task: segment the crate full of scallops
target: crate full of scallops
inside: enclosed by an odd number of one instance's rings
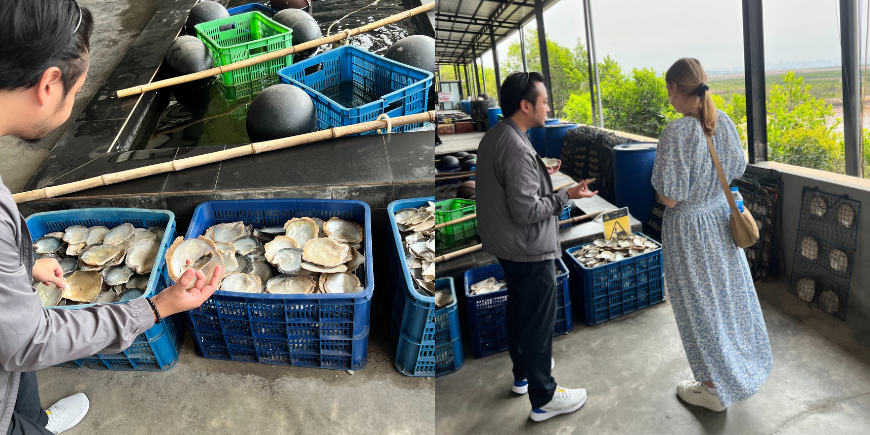
[[[169,286],[163,255],[175,235],[175,221],[173,212],[162,210],[108,208],[64,210],[33,214],[25,221],[33,241],[33,249],[37,258],[55,258],[62,268],[66,285],[62,291],[53,284],[34,283],[43,306],[53,310],[73,310],[89,308],[97,304],[122,303],[157,294]],[[177,362],[184,331],[180,315],[173,315],[139,335],[127,349],[113,354],[94,354],[60,364],[60,366],[75,368],[84,367],[103,370],[165,371],[171,369]]]
[[[196,208],[184,241],[179,237],[167,251],[166,260],[170,278],[176,281],[186,267],[194,267],[210,277],[219,264],[227,271],[218,291],[199,308],[186,313],[188,325],[193,332],[197,351],[206,358],[335,369],[359,369],[366,365],[371,300],[374,286],[371,258],[371,215],[369,205],[358,201],[284,199],[205,202]]]

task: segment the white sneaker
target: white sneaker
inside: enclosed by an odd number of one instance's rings
[[[551,401],[542,407],[531,409],[530,417],[533,421],[538,422],[543,421],[558,415],[571,413],[580,409],[585,403],[587,399],[587,393],[585,389],[565,389],[557,386]]]
[[[698,406],[717,412],[724,412],[727,408],[721,404],[719,397],[710,393],[702,382],[693,381],[681,381],[677,387],[677,394],[682,400],[691,405]]]
[[[511,391],[517,394],[522,395],[528,393],[528,382],[526,378],[521,381],[514,381],[514,382],[511,388]],[[551,357],[551,372],[555,366],[555,361]]]
[[[46,429],[56,435],[60,434],[72,428],[82,421],[89,409],[89,401],[87,397],[84,393],[79,393],[63,399],[57,402],[46,411],[49,419]]]

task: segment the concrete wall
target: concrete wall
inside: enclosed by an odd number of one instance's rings
[[[784,195],[783,200],[782,231],[785,268],[782,280],[790,281],[794,258],[801,212],[802,195],[804,187],[816,188],[823,192],[840,196],[848,195],[848,198],[861,202],[861,211],[858,227],[858,234],[845,323],[851,330],[855,331],[858,338],[870,343],[870,270],[867,253],[870,248],[870,237],[866,236],[870,228],[870,180],[866,180],[827,172],[770,162],[753,165],[756,169],[767,169],[779,172],[782,176]]]

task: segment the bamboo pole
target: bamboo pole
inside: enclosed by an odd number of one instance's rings
[[[572,181],[567,183],[566,183],[553,189],[553,192],[557,192],[562,189],[573,185],[576,183]]]
[[[435,230],[449,226],[451,226],[459,223],[468,221],[472,219],[476,219],[476,213],[455,220],[439,224],[437,224],[434,228]]]
[[[478,244],[471,247],[467,248],[447,254],[434,258],[434,263],[438,263],[458,257],[462,256],[478,251],[482,249],[482,245]]]
[[[467,175],[457,175],[451,174],[450,176],[436,177],[436,181],[441,181],[445,180],[458,179],[474,177],[475,176],[474,172],[471,172]]]
[[[177,171],[239,157],[272,151],[368,131],[387,128],[389,121],[393,127],[424,122],[435,122],[435,110],[414,115],[410,115],[383,120],[377,120],[284,138],[251,144],[225,150],[171,161],[104,175],[61,185],[46,187],[42,189],[14,194],[13,198],[16,203],[52,198],[93,188],[169,172]]]
[[[437,4],[433,2],[383,19],[358,28],[345,30],[340,33],[311,41],[228,65],[218,67],[196,73],[185,75],[117,91],[117,97],[121,98],[206,78],[258,64],[324,45],[340,41],[344,39],[381,27],[433,10]]]
[[[440,173],[436,174],[436,178],[441,178],[455,176],[474,176],[475,172],[476,171],[464,171],[464,172],[442,173]]]

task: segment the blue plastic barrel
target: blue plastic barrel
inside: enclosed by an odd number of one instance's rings
[[[471,111],[472,111],[471,107],[471,103],[470,101],[462,100],[464,101],[460,101],[460,105],[461,111],[469,115],[471,115]]]
[[[541,157],[548,157],[557,159],[561,158],[561,150],[565,136],[568,130],[578,127],[576,123],[558,123],[560,124],[546,125],[544,129],[545,133],[545,143],[544,150],[545,154],[541,154]]]
[[[493,107],[488,109],[487,113],[488,117],[489,127],[490,129],[494,127],[498,121],[498,115],[503,113],[501,107]]]
[[[545,127],[540,127],[538,128],[532,128],[527,131],[527,134],[533,147],[541,157],[546,157],[546,142]],[[557,118],[547,118],[545,122],[545,126],[559,124],[560,120]]]
[[[614,147],[614,176],[616,199],[616,206],[621,207],[629,207],[629,213],[646,227],[648,223],[649,216],[654,202],[655,192],[651,182],[651,177],[656,154],[656,143],[629,143]]]

